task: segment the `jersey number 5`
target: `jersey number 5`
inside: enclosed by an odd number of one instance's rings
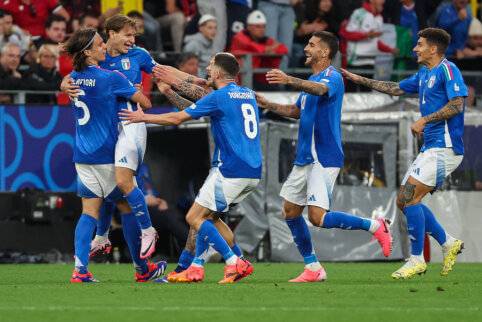
[[[244,119],[244,124],[245,132],[248,137],[248,138],[252,139],[256,138],[258,131],[255,111],[252,105],[247,103],[245,103],[241,105],[241,108]]]
[[[83,109],[84,115],[83,117],[78,119],[78,123],[80,126],[84,125],[89,121],[90,117],[90,112],[87,105],[83,102],[76,98],[75,102],[75,106]],[[79,91],[78,95],[81,96],[81,95],[85,96],[85,92],[83,90],[79,90]]]

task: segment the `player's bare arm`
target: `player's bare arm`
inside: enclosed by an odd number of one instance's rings
[[[344,69],[341,69],[342,74],[348,79],[355,83],[360,84],[373,89],[380,92],[395,96],[399,96],[405,94],[401,88],[400,90],[399,84],[395,82],[385,81],[379,81],[363,77],[359,75],[351,73]]]
[[[154,76],[158,79],[165,83],[174,87],[195,101],[198,100],[211,92],[188,81],[178,77],[174,71],[175,69],[171,67],[165,66],[156,66],[153,70]]]
[[[141,109],[146,110],[151,108],[152,106],[152,105],[149,99],[139,90],[138,89],[130,99],[132,101],[136,103],[138,103],[138,108],[140,105]]]
[[[266,99],[266,98],[259,94],[255,92],[256,100],[259,108],[262,108],[267,109],[277,114],[288,117],[298,119],[300,118],[300,110],[294,104],[284,105],[272,102]]]
[[[184,111],[178,112],[174,112],[162,114],[145,114],[138,103],[138,109],[135,111],[130,111],[126,109],[122,109],[119,113],[119,119],[124,120],[130,121],[126,124],[128,125],[132,123],[138,123],[142,122],[163,125],[178,125],[193,118],[190,115]]]
[[[424,128],[427,123],[433,123],[450,119],[454,116],[463,112],[464,101],[464,97],[455,97],[450,99],[448,103],[438,111],[421,118],[414,123],[411,127],[412,132],[414,135],[418,134],[422,134]]]
[[[79,89],[78,91],[79,86],[77,85],[73,85],[71,84],[75,81],[71,78],[70,77],[70,73],[63,78],[63,79],[60,86],[60,90],[66,94],[68,95],[70,100],[74,100],[74,98],[78,97]]]
[[[160,81],[157,85],[161,93],[162,93],[166,96],[170,103],[178,109],[183,110],[193,104],[194,103],[180,96],[172,90],[170,86]]]
[[[190,83],[201,86],[205,86],[207,82],[205,79],[200,78],[181,71],[173,67],[169,66],[164,66],[170,69],[175,75],[177,77],[189,83]]]
[[[300,90],[313,95],[320,96],[328,93],[328,88],[325,83],[319,82],[315,82],[301,79],[286,75],[285,73],[277,69],[275,69],[270,71],[266,74],[266,78],[269,84],[285,84],[290,85]]]

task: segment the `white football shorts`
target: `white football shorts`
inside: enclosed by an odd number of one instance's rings
[[[456,154],[453,148],[447,147],[449,148],[432,148],[419,153],[416,159],[408,169],[401,184],[403,187],[410,176],[428,186],[434,187],[436,189],[442,184],[446,177],[450,174],[459,166],[463,159],[463,155]]]
[[[282,187],[279,195],[286,200],[300,206],[316,206],[328,210],[330,209],[332,192],[338,175],[340,171],[340,168],[332,167],[324,168],[318,161],[301,166],[295,165]]]
[[[223,213],[229,211],[229,208],[240,202],[250,194],[259,183],[260,179],[252,178],[227,178],[223,176],[217,167],[213,167],[210,171],[208,176],[204,182],[195,200],[200,205],[218,213]]]
[[[147,131],[145,123],[136,123],[125,125],[128,121],[121,121],[119,124],[119,136],[115,148],[115,167],[120,167],[132,169],[136,174],[142,163],[146,148],[147,135]]]
[[[115,169],[114,164],[97,164],[93,165],[91,164],[75,163],[75,167],[78,175],[77,192],[79,196],[87,198],[98,198],[102,197],[112,201],[120,199],[123,195],[117,187],[115,177]]]

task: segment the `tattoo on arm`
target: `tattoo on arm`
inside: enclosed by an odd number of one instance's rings
[[[172,104],[177,108],[180,110],[183,110],[187,108],[193,104],[194,103],[180,96],[171,89],[165,94],[165,95],[171,103]]]
[[[455,97],[450,100],[445,106],[438,111],[428,115],[424,117],[425,121],[428,123],[432,123],[447,120],[456,115],[462,113],[463,109],[463,105],[464,99],[463,97]]]
[[[401,200],[404,206],[409,203],[412,202],[415,192],[415,188],[416,186],[411,183],[407,181],[402,192],[401,196]]]
[[[190,228],[187,238],[185,248],[185,250],[193,254],[195,253],[196,242],[197,232],[192,228]]]
[[[186,82],[191,83],[195,82],[194,81],[194,77],[192,76],[188,76],[186,80]]]
[[[386,81],[378,81],[370,79],[363,77],[361,77],[361,79],[358,83],[365,86],[373,89],[377,91],[391,95],[397,96],[405,94],[400,88],[398,83]]]
[[[191,84],[186,81],[178,79],[178,81],[173,84],[177,89],[195,101],[199,100],[200,99],[206,95],[210,92],[201,87],[193,84]]]
[[[320,96],[325,94],[328,93],[328,89],[327,85],[321,82],[316,82],[299,79],[300,78],[291,77],[291,80],[290,85],[291,85],[296,88],[305,92],[313,95]]]

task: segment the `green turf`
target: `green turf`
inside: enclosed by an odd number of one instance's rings
[[[402,263],[324,263],[329,279],[323,283],[294,284],[285,282],[290,278],[297,276],[303,268],[303,264],[263,263],[255,265],[254,275],[235,284],[222,285],[216,284],[222,277],[224,267],[220,264],[207,264],[204,282],[199,284],[134,283],[133,267],[126,264],[116,265],[96,264],[90,265],[90,270],[101,283],[97,284],[69,284],[72,265],[0,265],[0,321],[103,321],[107,322],[130,321],[271,321],[364,321],[482,321],[481,305],[482,301],[482,263],[458,263],[446,278],[439,276],[441,263],[429,264],[427,274],[405,281],[391,280],[390,273],[400,267]]]

